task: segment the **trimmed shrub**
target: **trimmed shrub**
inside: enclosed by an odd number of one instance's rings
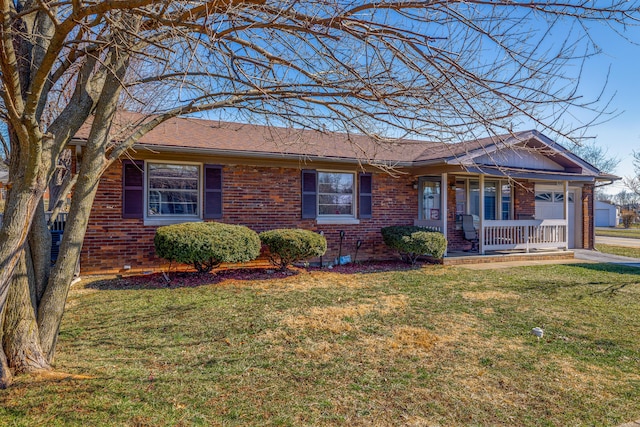
[[[637,218],[637,214],[633,211],[629,210],[624,210],[626,211],[622,211],[621,215],[623,227],[629,229],[633,223],[634,223]]]
[[[443,234],[424,227],[412,226],[392,226],[382,228],[381,231],[385,244],[400,253],[402,259],[406,262],[414,265],[420,256],[427,255],[439,259],[443,258],[447,245],[447,241]]]
[[[268,247],[270,261],[276,266],[283,270],[293,263],[324,255],[327,249],[326,237],[312,231],[300,229],[276,229],[263,232],[259,235],[261,242]]]
[[[201,223],[183,223],[160,227],[156,231],[154,242],[156,253],[159,257],[172,261],[193,265],[198,272],[208,272],[223,262],[230,263],[247,262],[255,259],[259,256],[261,247],[260,240],[256,232],[244,226],[224,224],[215,222],[205,222]]]

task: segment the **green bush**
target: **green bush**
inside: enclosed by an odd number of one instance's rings
[[[403,260],[413,265],[420,256],[427,255],[439,259],[443,257],[447,246],[447,241],[443,234],[424,227],[412,226],[391,226],[380,229],[386,245],[399,252]]]
[[[276,229],[260,233],[259,237],[263,244],[267,246],[269,250],[269,256],[272,263],[283,270],[288,266],[296,262],[324,255],[327,249],[327,243],[325,237],[317,233],[308,230],[298,229]]]
[[[253,260],[259,256],[261,247],[260,240],[257,233],[244,226],[232,225],[213,222],[206,222],[202,223],[183,223],[160,227],[156,231],[154,242],[156,253],[159,257],[172,261],[193,265],[198,272],[208,272],[222,262],[231,263],[245,262]]]

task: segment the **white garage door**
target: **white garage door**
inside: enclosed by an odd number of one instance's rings
[[[535,219],[564,219],[564,193],[561,187],[552,187],[536,184],[535,201]],[[570,249],[575,247],[576,234],[575,231],[576,215],[575,208],[576,190],[572,188],[569,192],[568,221],[568,245]]]

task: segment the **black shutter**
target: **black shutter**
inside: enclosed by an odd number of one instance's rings
[[[313,170],[302,170],[302,218],[304,219],[317,218],[317,173]]]
[[[138,160],[134,161],[125,159],[122,163],[123,176],[122,181],[123,186],[122,189],[123,196],[122,205],[122,218],[143,218],[144,188],[144,162]]]
[[[369,173],[365,174],[359,174],[359,218],[372,218],[372,174]]]
[[[216,165],[204,165],[204,219],[217,219],[222,218],[223,213],[222,210],[222,190],[223,186],[222,177],[222,166]]]

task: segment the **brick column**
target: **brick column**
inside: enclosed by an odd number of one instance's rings
[[[519,181],[514,184],[514,219],[519,219],[519,216],[528,216],[533,217],[535,214],[535,183],[529,182]]]
[[[594,249],[595,245],[594,213],[594,185],[588,184],[583,187],[582,192],[581,206],[582,208],[582,244],[584,249]]]

